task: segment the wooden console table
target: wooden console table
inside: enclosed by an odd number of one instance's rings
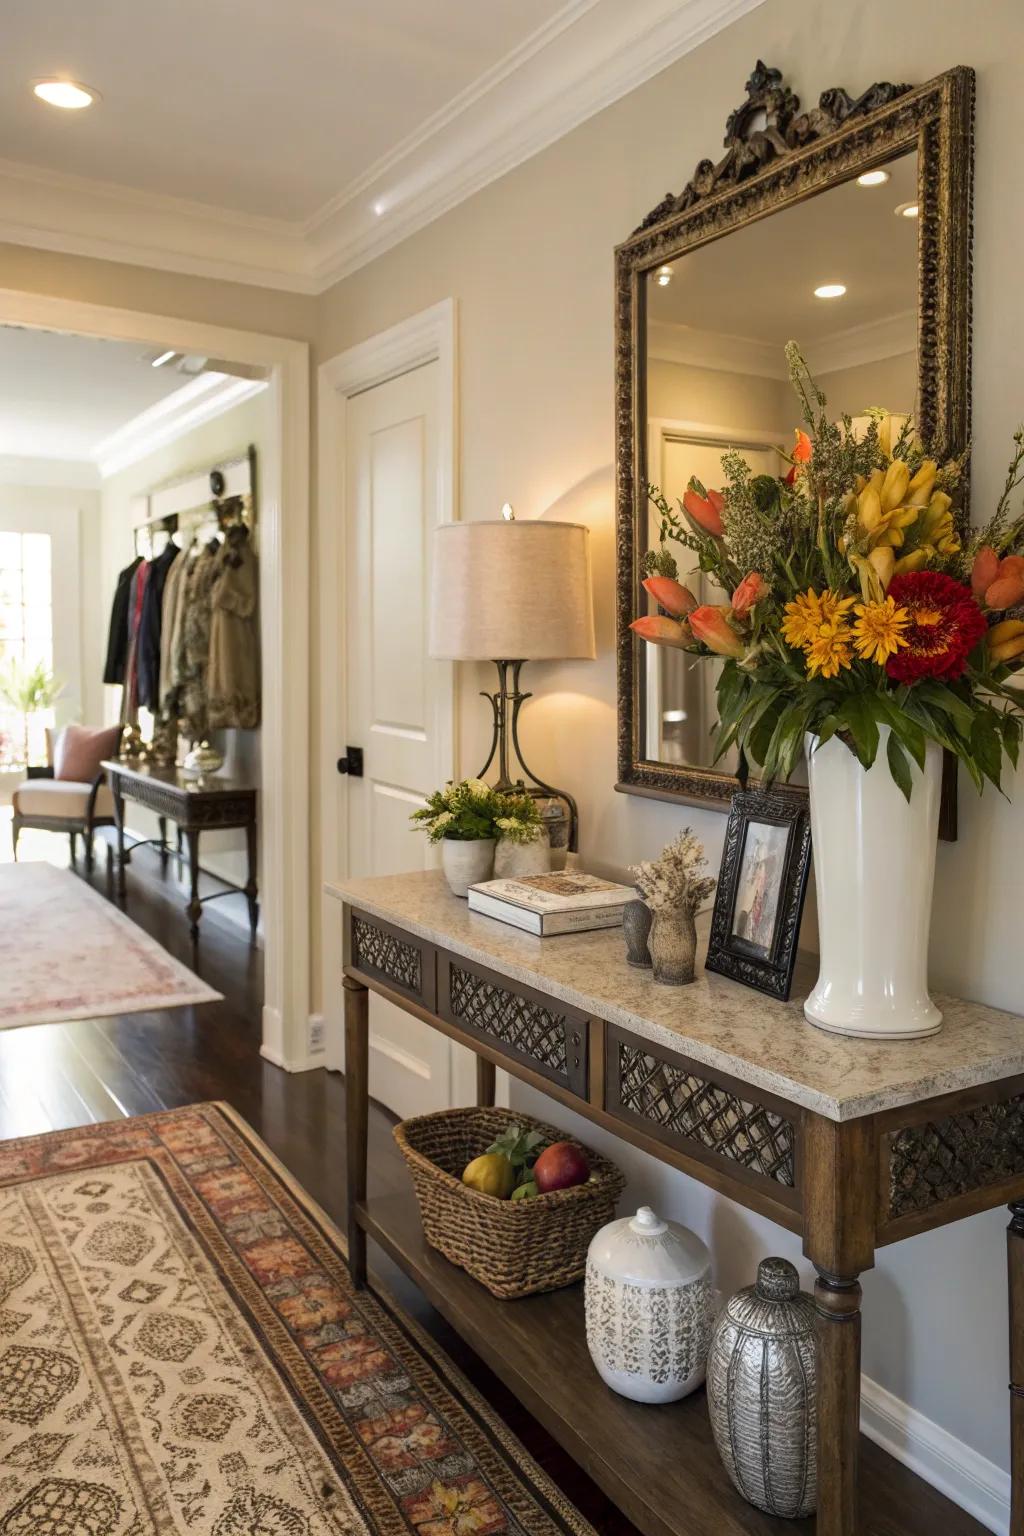
[[[251,935],[255,941],[258,918],[256,788],[212,775],[199,779],[187,776],[175,768],[163,768],[113,759],[102,762],[112,790],[117,841],[118,892],[123,898],[126,892],[125,868],[131,851],[125,846],[124,823],[124,802],[129,799],[157,813],[160,823],[159,847],[166,858],[166,820],[174,820],[187,845],[190,874],[190,897],[185,909],[193,938],[197,936],[203,903],[240,890],[247,898]],[[247,880],[244,888],[222,881],[226,889],[201,898],[199,894],[199,838],[204,830],[244,829],[247,847]]]
[[[885,1489],[866,1484],[858,1517],[861,1273],[873,1266],[876,1248],[1003,1203],[1009,1203],[1010,1351],[1013,1491],[1011,1536],[1024,1536],[1024,1018],[941,997],[945,1027],[928,1040],[886,1044],[827,1035],[804,1022],[800,1000],[781,1005],[719,976],[703,975],[688,989],[662,987],[625,963],[621,933],[605,931],[541,940],[473,912],[451,895],[437,873],[347,881],[326,889],[343,901],[350,1266],[355,1282],[365,1282],[367,1235],[377,1242],[646,1536],[780,1536],[795,1525],[760,1514],[736,1495],[712,1451],[703,1393],[667,1408],[643,1407],[616,1396],[601,1384],[586,1352],[581,1288],[502,1303],[424,1243],[413,1194],[367,1200],[368,988],[477,1053],[478,1101],[492,1104],[496,1065],[634,1145],[801,1236],[805,1253],[817,1271],[819,1536],[937,1536],[983,1529],[922,1483],[897,1517]],[[872,1466],[884,1486],[886,1457],[871,1447]],[[796,993],[815,979],[798,968]]]

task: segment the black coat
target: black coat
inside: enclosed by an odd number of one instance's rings
[[[106,661],[103,676],[104,684],[123,685],[125,681],[129,638],[131,581],[142,560],[139,556],[119,574],[111,610]]]
[[[162,598],[167,575],[171,566],[180,553],[177,545],[170,541],[162,552],[152,561],[143,601],[137,645],[138,704],[159,714],[161,637],[162,631]]]

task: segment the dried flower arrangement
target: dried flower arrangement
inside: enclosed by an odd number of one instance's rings
[[[674,909],[693,917],[715,889],[716,879],[706,873],[706,860],[704,848],[691,829],[687,827],[667,845],[658,859],[629,867],[637,888],[652,911],[657,912]]]

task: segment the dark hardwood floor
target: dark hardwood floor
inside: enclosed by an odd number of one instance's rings
[[[207,907],[197,947],[192,947],[180,892],[151,849],[137,851],[128,872],[127,913],[169,951],[225,996],[222,1001],[197,1007],[0,1031],[0,1140],[210,1100],[226,1100],[252,1125],[291,1172],[339,1225],[344,1228],[344,1085],[340,1075],[322,1071],[288,1075],[259,1057],[263,966],[240,929]],[[378,1249],[371,1245],[371,1269],[442,1345],[602,1536],[638,1536],[637,1532]],[[950,1536],[985,1536],[982,1526],[867,1441],[863,1441],[863,1536],[901,1536],[929,1532]],[[391,1135],[392,1118],[381,1108],[370,1107],[370,1196],[406,1189],[406,1175]],[[811,1536],[814,1522],[770,1522],[771,1527]],[[578,1383],[580,1416],[586,1415],[594,1380]],[[90,883],[103,894],[110,893],[101,857]],[[708,1477],[725,1477],[709,1442],[706,1453]]]

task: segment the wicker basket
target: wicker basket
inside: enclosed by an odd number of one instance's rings
[[[583,1146],[593,1175],[587,1183],[520,1202],[498,1200],[461,1183],[463,1169],[513,1123],[540,1132],[551,1141],[574,1140],[558,1130],[519,1112],[490,1108],[468,1108],[438,1112],[405,1120],[394,1128],[395,1139],[411,1173],[427,1241],[451,1261],[467,1271],[499,1299],[511,1299],[566,1286],[583,1278],[588,1247],[596,1231],[613,1217],[615,1203],[625,1184],[624,1177],[614,1165]]]

